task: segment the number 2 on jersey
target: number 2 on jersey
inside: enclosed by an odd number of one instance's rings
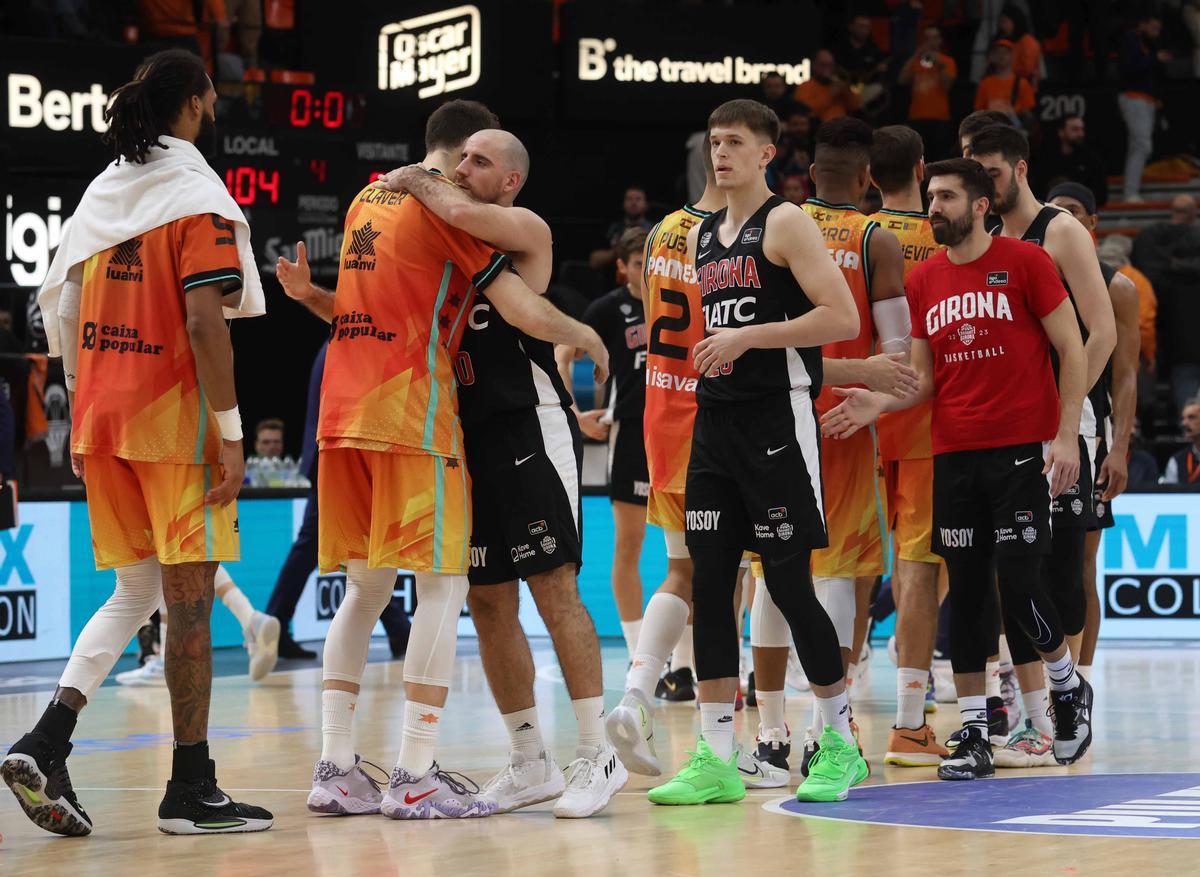
[[[690,324],[690,304],[685,292],[663,288],[658,291],[663,304],[678,306],[681,312],[675,316],[665,314],[656,319],[652,327],[649,345],[649,353],[669,358],[684,360],[688,358],[688,349],[683,346],[662,341],[662,332],[685,332]]]

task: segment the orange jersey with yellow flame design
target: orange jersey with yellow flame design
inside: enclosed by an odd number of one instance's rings
[[[869,239],[879,224],[850,205],[832,205],[815,198],[807,201],[802,207],[816,222],[822,233],[830,255],[840,269],[852,293],[860,321],[860,332],[856,338],[822,346],[822,356],[826,358],[853,359],[865,359],[873,355],[874,331],[870,304],[870,269],[868,255]],[[842,399],[834,395],[830,387],[824,387],[814,403],[819,417],[840,403]]]
[[[72,429],[72,450],[77,454],[107,455],[134,461],[186,464],[219,463],[221,439],[215,416],[199,382],[187,330],[186,295],[200,286],[216,285],[225,293],[241,288],[242,274],[232,225],[216,215],[203,214],[178,219],[95,255],[84,262],[76,393]]]
[[[650,332],[647,353],[644,437],[651,486],[657,491],[684,493],[697,405],[695,394],[699,375],[693,364],[693,348],[704,336],[704,322],[694,264],[694,255],[687,252],[688,233],[710,214],[687,205],[662,220],[651,232],[647,240],[644,271],[645,284],[644,303],[646,322]]]
[[[932,457],[931,433],[932,399],[908,409],[882,415],[876,424],[880,455],[884,460],[921,459]],[[922,213],[884,209],[870,217],[895,235],[900,244],[904,258],[904,277],[906,281],[912,269],[944,248],[935,241],[927,215]]]
[[[369,450],[431,454],[459,458],[463,456],[454,367],[474,291],[484,289],[507,265],[508,259],[488,245],[445,223],[410,195],[366,187],[356,197],[347,214],[329,346],[322,383],[318,437],[322,447],[354,447]]]

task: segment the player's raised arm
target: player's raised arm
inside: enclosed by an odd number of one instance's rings
[[[277,259],[276,274],[281,286],[289,297],[299,302],[326,323],[331,323],[334,303],[334,292],[312,283],[310,266],[307,260],[306,247],[303,241],[298,241],[296,245],[296,258],[294,262],[281,256]]]

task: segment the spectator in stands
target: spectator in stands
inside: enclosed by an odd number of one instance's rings
[[[1118,51],[1118,65],[1123,91],[1118,97],[1119,108],[1127,129],[1127,151],[1124,170],[1124,201],[1132,203],[1143,202],[1140,192],[1143,170],[1153,151],[1153,134],[1164,62],[1170,61],[1171,54],[1158,46],[1163,24],[1157,14],[1147,13],[1139,16],[1135,27],[1124,34]]]
[[[592,252],[589,261],[593,269],[600,270],[615,264],[617,243],[626,229],[640,227],[648,230],[653,226],[646,217],[648,201],[644,187],[633,185],[626,188],[623,201],[623,216],[609,225],[604,236],[609,246]]]
[[[263,419],[257,424],[255,432],[255,456],[262,458],[279,458],[283,456],[284,448],[284,422],[278,418]]]
[[[151,45],[154,49],[167,48],[181,48],[204,56],[200,37],[202,28],[214,27],[218,46],[224,46],[230,33],[224,0],[138,0],[141,41]],[[197,9],[203,12],[202,19],[197,20]]]
[[[787,200],[797,205],[801,205],[811,196],[811,190],[807,177],[800,175],[792,175],[784,178],[781,195]]]
[[[992,110],[1008,114],[1014,123],[1019,123],[1022,115],[1031,113],[1036,103],[1034,90],[1028,81],[1016,75],[1013,68],[1014,44],[1008,39],[999,39],[993,42],[989,55],[989,73],[979,82],[974,105],[975,110]]]
[[[1025,13],[1020,7],[1014,4],[1007,4],[1002,11],[998,23],[998,37],[1011,41],[1013,45],[1013,71],[1019,77],[1028,81],[1036,94],[1041,79],[1042,52],[1039,40],[1031,33]]]
[[[937,24],[931,23],[925,27],[922,42],[915,53],[901,68],[898,78],[901,84],[910,85],[912,94],[909,111],[909,123],[922,137],[927,155],[934,159],[950,157],[952,150],[952,134],[949,97],[951,88],[957,76],[957,65],[953,58],[942,51],[943,43],[942,33]]]
[[[961,122],[958,130],[959,144],[965,156],[970,142],[981,130],[994,125],[1001,125],[1014,126],[1014,119],[1008,114],[993,110],[976,110],[965,117]]]
[[[1189,442],[1187,446],[1172,456],[1168,461],[1160,483],[1166,484],[1185,485],[1200,490],[1200,398],[1189,398],[1184,404],[1180,420],[1184,438]]]
[[[845,36],[837,48],[836,55],[845,70],[852,86],[857,86],[859,97],[864,105],[869,105],[882,95],[889,63],[888,56],[875,42],[872,35],[872,25],[870,17],[857,13],[850,19]]]
[[[811,67],[812,77],[794,89],[794,99],[809,107],[821,122],[847,115],[858,110],[862,103],[859,97],[851,90],[846,72],[836,66],[833,54],[829,50],[821,49],[814,56]]]
[[[1132,238],[1117,234],[1105,238],[1097,248],[1098,257],[1114,267],[1133,282],[1138,292],[1139,302],[1139,321],[1141,370],[1149,376],[1153,375],[1155,368],[1157,345],[1156,319],[1157,311],[1157,298],[1152,284],[1148,277],[1129,262],[1133,244]]]
[[[1132,263],[1150,279],[1158,300],[1159,365],[1166,368],[1170,380],[1176,412],[1182,412],[1184,403],[1200,393],[1200,346],[1196,337],[1196,327],[1200,325],[1200,225],[1196,223],[1197,203],[1191,195],[1179,195],[1172,201],[1171,220],[1147,227],[1135,239],[1132,252]]]
[[[1157,462],[1153,456],[1145,450],[1143,437],[1140,428],[1140,421],[1135,417],[1134,431],[1132,435],[1127,467],[1128,480],[1127,485],[1127,491],[1156,486],[1160,481],[1160,475]]]
[[[1084,120],[1080,115],[1067,115],[1060,120],[1056,138],[1048,138],[1033,164],[1033,193],[1040,197],[1060,181],[1072,181],[1081,183],[1095,194],[1098,207],[1103,207],[1107,201],[1108,186],[1102,157],[1086,143],[1086,132]]]
[[[787,87],[784,79],[781,74],[772,72],[764,75],[761,83],[763,94],[762,102],[773,110],[782,122],[786,120],[791,113],[795,111],[796,102],[791,95],[787,93]]]
[[[229,19],[236,26],[237,46],[245,68],[259,68],[259,45],[263,29],[263,0],[224,0]]]
[[[778,144],[776,156],[767,168],[768,183],[772,190],[783,194],[783,184],[787,177],[799,175],[807,179],[809,168],[812,162],[813,146],[813,128],[811,118],[806,108],[797,105],[797,109],[787,118]]]

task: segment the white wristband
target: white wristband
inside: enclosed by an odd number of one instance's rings
[[[242,426],[239,409],[235,405],[233,409],[215,412],[223,441],[241,441],[243,437]]]

